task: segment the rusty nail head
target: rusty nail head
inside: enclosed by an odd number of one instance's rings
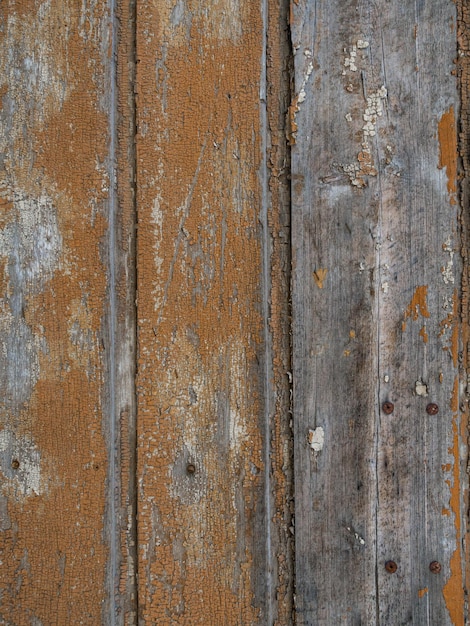
[[[390,573],[395,573],[397,570],[397,564],[393,561],[387,561],[385,564],[385,569]]]
[[[193,463],[189,463],[187,466],[187,473],[190,474],[194,474],[196,470],[196,468],[194,464]]]
[[[383,403],[382,408],[382,409],[385,414],[389,414],[393,413],[394,409],[394,404],[391,402],[387,401]]]
[[[18,469],[20,465],[19,460],[15,458],[16,459],[12,459],[11,463],[11,467],[14,469]]]
[[[426,408],[426,412],[430,415],[435,415],[438,413],[439,409],[438,405],[434,403],[429,403]]]
[[[433,561],[432,563],[431,561],[429,568],[432,573],[437,574],[441,572],[441,564],[437,561]]]

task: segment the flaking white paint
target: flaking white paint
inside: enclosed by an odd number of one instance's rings
[[[324,446],[325,434],[323,427],[319,426],[314,429],[315,430],[310,429],[308,433],[308,442],[312,450],[318,452],[322,450]]]
[[[417,396],[424,397],[428,396],[428,388],[426,384],[421,380],[423,379],[420,379],[416,381],[415,386],[415,392]]]
[[[454,264],[453,260],[455,255],[451,242],[451,237],[449,236],[445,242],[442,247],[443,251],[449,254],[450,257],[445,266],[441,267],[441,271],[443,278],[445,284],[455,284],[454,269]]]

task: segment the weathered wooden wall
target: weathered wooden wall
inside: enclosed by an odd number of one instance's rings
[[[395,4],[386,1],[264,0],[171,0],[15,0],[0,5],[0,249],[2,289],[0,295],[0,624],[52,624],[307,624],[432,624],[462,626],[466,623],[467,502],[466,379],[468,328],[468,12],[463,2],[433,0]]]
[[[464,554],[466,490],[466,454],[465,383],[459,364],[463,348],[459,317],[462,308],[457,137],[459,94],[455,69],[457,18],[454,2],[328,2],[309,0],[293,5],[292,37],[295,56],[295,97],[290,111],[292,130],[293,324],[296,565],[297,624],[465,624]]]

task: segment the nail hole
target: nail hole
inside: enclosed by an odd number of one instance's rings
[[[11,467],[16,470],[17,469],[18,469],[20,465],[19,460],[15,458],[16,459],[12,459],[11,463]]]
[[[196,470],[196,468],[194,464],[193,463],[189,463],[186,469],[188,474],[194,474]]]
[[[391,573],[395,573],[397,570],[397,564],[393,561],[387,561],[385,564],[385,568],[387,572]]]

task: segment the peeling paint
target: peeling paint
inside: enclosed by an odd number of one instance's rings
[[[315,283],[319,289],[323,289],[324,283],[326,279],[327,274],[328,270],[325,268],[320,268],[316,270],[315,270],[313,274]]]
[[[296,121],[296,115],[300,110],[300,104],[304,102],[306,97],[306,93],[305,89],[310,76],[313,71],[313,62],[309,61],[298,93],[293,99],[289,107],[288,115],[287,136],[290,145],[294,145],[296,142],[296,135],[298,128]]]
[[[451,238],[450,235],[444,244],[443,244],[442,248],[444,252],[448,252],[450,257],[449,260],[445,266],[441,268],[441,271],[443,278],[445,284],[454,284],[455,280],[454,273],[454,267],[453,259],[455,254],[451,244]]]
[[[367,103],[363,114],[362,139],[361,151],[357,154],[357,162],[340,166],[343,171],[348,175],[352,186],[362,188],[367,185],[366,176],[377,176],[377,171],[374,165],[369,139],[376,135],[377,124],[378,118],[383,115],[383,102],[387,97],[387,89],[383,86],[367,97]]]
[[[449,305],[452,306],[452,311],[448,313],[444,319],[440,321],[440,330],[437,337],[447,338],[448,345],[443,346],[443,350],[448,351],[452,358],[453,367],[457,367],[458,361],[460,325],[459,320],[459,298],[457,289],[454,289],[453,296],[446,304],[445,308],[447,309]],[[450,337],[447,336],[450,330]]]
[[[406,329],[408,319],[412,319],[413,321],[417,321],[420,315],[425,318],[430,318],[430,314],[427,305],[427,298],[428,286],[425,285],[416,287],[414,294],[404,314],[404,317],[402,323],[402,331],[404,332]]]
[[[308,437],[308,442],[313,451],[318,452],[322,450],[324,446],[325,433],[323,427],[318,426],[313,430],[309,430]]]
[[[427,344],[429,340],[428,334],[426,330],[426,326],[424,325],[421,329],[419,333],[420,337],[422,338],[424,343]]]
[[[450,107],[441,117],[438,125],[439,155],[439,163],[438,167],[442,169],[445,168],[447,177],[447,189],[449,196],[450,203],[454,206],[457,202],[457,137],[456,132],[454,108]]]
[[[453,392],[450,407],[454,414],[452,422],[453,444],[449,451],[453,458],[453,482],[445,481],[449,484],[450,492],[450,508],[454,517],[455,537],[455,548],[450,560],[450,575],[443,588],[443,594],[448,612],[453,626],[464,626],[464,585],[462,567],[462,559],[461,538],[462,534],[460,513],[461,507],[460,451],[458,426],[459,384],[457,375],[455,378]]]
[[[427,384],[422,381],[422,379],[420,379],[416,381],[415,386],[415,393],[417,396],[424,397],[428,396],[428,389]]]

